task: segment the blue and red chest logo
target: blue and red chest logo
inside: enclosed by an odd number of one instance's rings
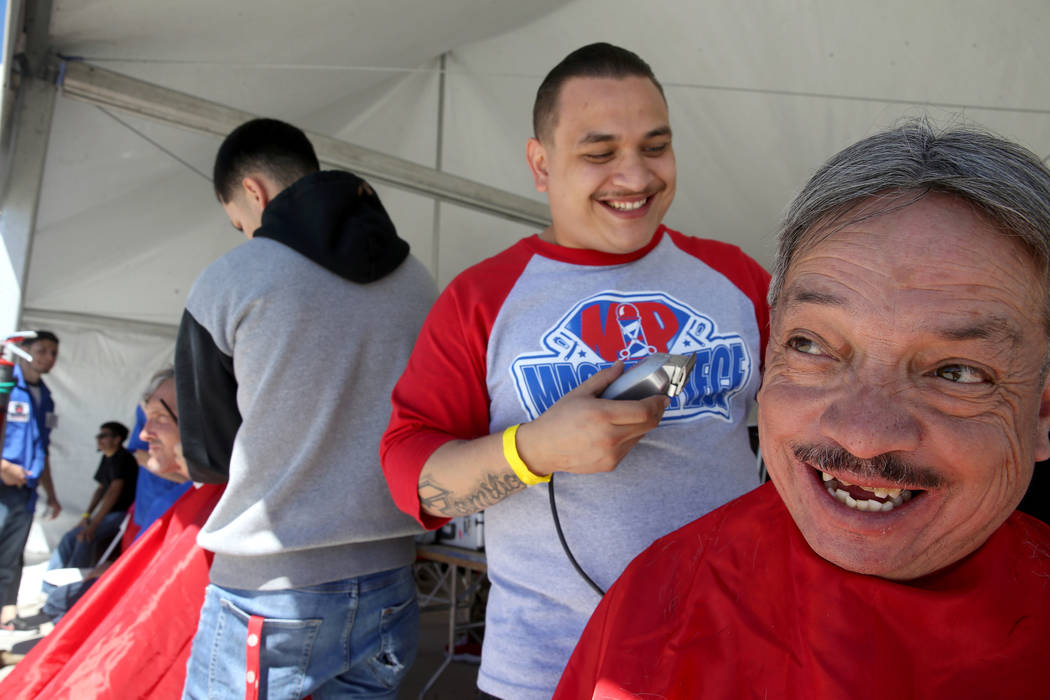
[[[518,355],[511,365],[511,373],[524,409],[533,420],[551,407],[557,400],[594,374],[618,360],[624,360],[628,368],[653,353],[696,354],[697,362],[689,380],[681,394],[673,399],[663,418],[663,422],[691,420],[707,415],[733,421],[731,398],[746,386],[751,376],[753,361],[747,345],[738,333],[721,334],[712,319],[664,293],[652,292],[623,293],[608,291],[593,296],[577,304],[542,338],[542,352]]]

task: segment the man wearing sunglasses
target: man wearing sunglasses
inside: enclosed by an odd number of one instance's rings
[[[138,469],[137,460],[122,446],[128,435],[128,428],[115,420],[102,424],[96,437],[97,448],[103,455],[94,477],[98,485],[78,525],[66,533],[52,554],[49,569],[70,567],[85,568],[95,565],[96,547],[103,546],[116,535],[129,509],[134,501]]]

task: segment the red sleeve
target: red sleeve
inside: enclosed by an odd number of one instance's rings
[[[504,301],[533,254],[520,242],[506,251],[463,272],[443,292],[428,315],[404,373],[392,392],[392,417],[381,442],[380,455],[385,476],[395,504],[428,529],[437,529],[449,520],[422,513],[419,497],[419,476],[426,461],[438,447],[453,439],[468,440],[488,435],[490,420],[486,373],[487,345],[493,324]]]
[[[678,248],[700,260],[726,277],[750,299],[754,307],[756,320],[760,333],[760,357],[764,358],[769,334],[769,310],[767,297],[770,278],[770,274],[737,246],[724,242],[687,236],[675,231],[667,229],[672,240]]]

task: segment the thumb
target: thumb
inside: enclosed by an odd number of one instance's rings
[[[590,377],[565,396],[577,395],[597,397],[614,381],[623,373],[624,365],[623,361],[617,360],[611,366],[601,370]]]

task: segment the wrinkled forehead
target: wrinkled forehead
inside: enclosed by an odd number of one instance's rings
[[[1017,236],[1005,231],[965,199],[941,194],[928,194],[924,197],[890,200],[882,198],[866,200],[829,221],[819,222],[801,235],[786,268],[778,308],[790,303],[800,280],[819,278],[826,272],[836,271],[846,278],[851,267],[867,284],[889,288],[908,287],[929,290],[959,288],[976,301],[1000,299],[1009,300],[1021,316],[1043,326],[1044,338],[1050,338],[1050,294],[1045,263]]]

